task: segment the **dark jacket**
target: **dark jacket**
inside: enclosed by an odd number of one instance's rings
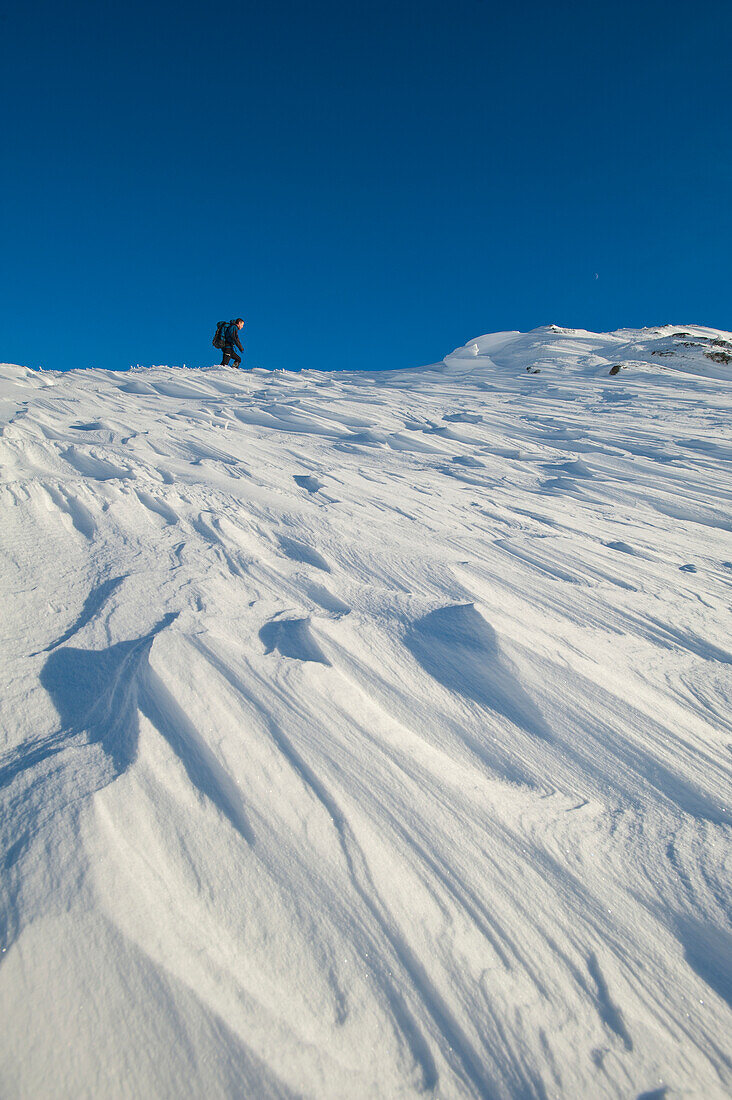
[[[238,333],[239,333],[236,320],[233,320],[228,323],[224,330],[224,347],[232,348],[236,347],[243,352],[243,348],[240,342]]]

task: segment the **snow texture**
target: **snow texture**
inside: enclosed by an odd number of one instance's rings
[[[424,370],[371,374],[173,369],[55,373],[0,366],[1,735],[0,1094],[5,1097],[252,1097],[709,1098],[729,1096],[732,974],[729,891],[732,719],[732,476],[732,337],[694,326],[601,334],[555,328],[483,336]]]

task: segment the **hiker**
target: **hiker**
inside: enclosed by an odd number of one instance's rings
[[[228,366],[230,359],[234,368],[240,368],[241,358],[235,351],[235,347],[243,352],[243,348],[240,342],[238,333],[244,326],[243,318],[237,318],[228,322],[219,322],[214,340],[214,346],[221,347],[223,352],[222,366]]]

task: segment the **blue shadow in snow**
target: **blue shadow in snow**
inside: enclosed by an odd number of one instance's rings
[[[244,813],[239,788],[202,739],[198,731],[150,667],[149,654],[156,636],[178,618],[176,613],[168,613],[147,635],[97,651],[64,648],[52,652],[39,676],[58,713],[61,727],[50,735],[6,754],[0,763],[0,791],[8,788],[0,814],[9,826],[4,835],[4,864],[6,871],[22,851],[30,824],[34,830],[40,820],[65,808],[71,796],[75,802],[110,783],[127,771],[138,755],[140,713],[144,714],[176,754],[195,789],[213,803],[250,845],[255,837]],[[91,745],[100,745],[109,766],[100,766],[99,758],[86,766],[77,751]],[[15,779],[22,781],[15,790],[11,789]]]
[[[683,947],[686,960],[699,977],[709,986],[732,1008],[732,934],[729,930],[687,918],[680,918],[677,922],[677,932]]]
[[[264,625],[259,632],[260,640],[264,643],[266,655],[276,650],[283,656],[305,662],[313,662],[327,665],[331,665],[310,633],[308,618],[296,619],[272,620]]]
[[[52,652],[41,672],[40,682],[48,692],[60,718],[61,730],[53,736],[52,751],[58,751],[64,740],[86,730],[89,743],[99,743],[113,762],[116,775],[122,774],[134,760],[137,752],[138,731],[137,710],[140,667],[146,664],[154,638],[177,618],[177,614],[169,613],[147,634],[137,639],[120,643],[99,651],[65,648]]]
[[[75,622],[54,642],[40,652],[50,652],[59,647],[90,622],[109,598],[125,579],[125,576],[119,576],[108,580],[99,585],[90,592],[85,601],[81,611]]]
[[[502,654],[495,631],[482,617],[472,604],[446,607],[433,611],[411,625],[405,638],[407,647],[427,673],[448,689],[501,715],[523,730],[545,741],[553,741],[553,735],[537,706],[523,688],[510,664]]]

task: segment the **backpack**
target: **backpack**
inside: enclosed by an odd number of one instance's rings
[[[225,331],[230,323],[231,322],[225,320],[217,323],[216,330],[212,342],[213,346],[219,350],[223,348],[225,343]]]

